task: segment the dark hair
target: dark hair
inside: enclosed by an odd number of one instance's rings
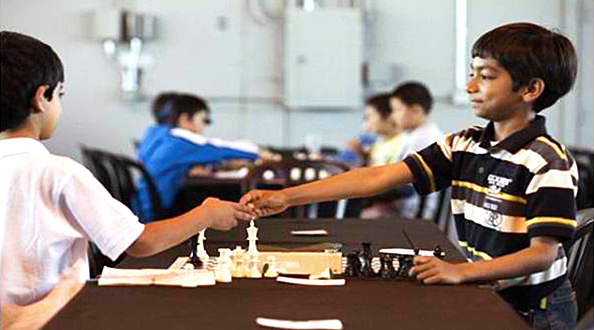
[[[60,82],[64,82],[64,73],[63,66],[58,56],[51,47],[36,39],[22,34],[6,31],[0,31],[0,132],[17,129],[24,123],[31,113],[31,103],[37,89],[41,86],[48,86],[43,96],[51,102],[54,90]]]
[[[379,95],[372,96],[366,99],[366,105],[374,108],[380,115],[382,119],[386,119],[390,117],[391,111],[389,100],[390,95],[386,94],[377,94]]]
[[[571,41],[563,35],[531,23],[515,23],[498,27],[481,36],[474,44],[471,52],[472,57],[491,58],[497,61],[511,75],[513,82],[512,90],[517,91],[520,87],[528,85],[535,78],[542,79],[545,85],[545,89],[539,98],[534,102],[533,111],[538,112],[552,105],[570,90],[575,80],[577,72],[577,56]]]
[[[166,122],[176,127],[180,117],[184,112],[190,116],[194,116],[196,113],[204,111],[210,114],[210,111],[207,105],[206,101],[199,97],[193,95],[187,94],[177,94],[172,96],[172,102],[171,115]]]
[[[165,92],[158,95],[154,100],[152,106],[152,112],[153,116],[157,123],[162,124],[168,123],[168,120],[172,113],[172,100],[176,93],[172,92]]]
[[[412,81],[403,83],[396,87],[392,93],[391,97],[395,97],[399,98],[402,102],[409,106],[415,105],[420,105],[423,109],[426,114],[430,113],[433,103],[433,99],[431,94],[427,87],[423,84],[419,82]]]

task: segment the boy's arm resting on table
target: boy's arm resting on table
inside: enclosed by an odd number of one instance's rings
[[[546,270],[554,262],[558,249],[559,243],[555,238],[543,236],[531,238],[529,247],[514,253],[489,260],[480,261],[469,263],[464,263],[454,264],[446,262],[434,257],[415,257],[414,266],[411,270],[411,274],[421,281],[426,284],[436,284],[440,283],[453,284],[480,281],[487,281],[512,278]]]
[[[289,207],[319,202],[342,199],[366,197],[378,194],[413,182],[412,172],[404,162],[399,162],[393,165],[359,168],[321,180],[306,184],[277,191],[254,190],[246,194],[241,198],[240,203],[246,205],[251,205],[259,217],[279,213]]]
[[[249,208],[244,205],[237,203],[219,200],[215,198],[208,198],[201,205],[186,213],[174,218],[154,222],[146,225],[140,236],[126,251],[129,254],[137,257],[148,256],[161,252],[182,242],[205,228],[211,228],[217,230],[228,230],[236,226],[238,220],[247,221],[252,219]]]

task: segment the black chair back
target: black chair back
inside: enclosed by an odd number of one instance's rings
[[[563,245],[568,253],[568,276],[576,293],[578,304],[578,320],[585,312],[592,307],[594,297],[593,286],[593,255],[594,249],[592,236],[594,223],[594,208],[591,208],[578,211],[577,217],[578,225],[574,237]]]
[[[577,164],[579,177],[578,182],[578,193],[576,199],[577,209],[579,210],[594,207],[594,151],[582,149],[570,148],[570,153],[574,158]]]

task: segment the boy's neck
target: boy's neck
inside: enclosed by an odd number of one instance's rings
[[[10,139],[17,138],[29,138],[37,140],[41,140],[40,135],[41,135],[39,129],[37,129],[35,125],[31,125],[30,121],[27,121],[23,126],[17,129],[13,130],[5,131],[0,134],[0,140]]]
[[[531,110],[526,111],[521,111],[518,115],[506,120],[498,121],[493,121],[494,127],[494,137],[495,141],[501,141],[505,139],[514,133],[518,131],[527,127],[531,121],[535,119],[536,113]]]

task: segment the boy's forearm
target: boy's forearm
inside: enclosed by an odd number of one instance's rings
[[[462,277],[462,282],[485,281],[515,278],[521,276],[545,270],[554,262],[558,247],[558,242],[551,238],[533,238],[530,247],[509,255],[498,257],[491,260],[460,264],[459,265]]]
[[[384,166],[359,168],[345,173],[307,184],[290,188],[284,189],[289,206],[295,206],[317,202],[321,202],[333,200],[358,198],[372,196],[404,185],[413,182],[413,174],[404,162],[398,162],[397,164]]]
[[[153,255],[181,243],[199,231],[208,227],[208,224],[200,214],[195,214],[200,212],[200,207],[194,212],[189,212],[174,218],[154,222],[146,225],[144,230],[138,239],[128,248],[127,253],[134,256],[140,257]]]

